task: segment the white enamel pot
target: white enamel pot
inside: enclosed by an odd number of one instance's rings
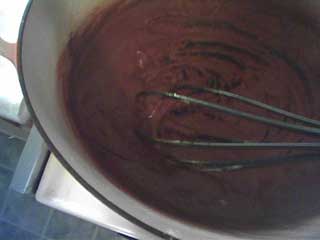
[[[84,151],[66,119],[61,106],[61,100],[57,80],[57,62],[71,34],[94,9],[102,5],[112,4],[115,0],[32,0],[28,4],[21,27],[18,46],[18,67],[20,80],[27,105],[40,132],[52,150],[63,164],[73,175],[79,181],[96,197],[124,217],[154,234],[154,239],[212,240],[267,239],[302,239],[317,233],[320,239],[320,218],[315,218],[295,229],[288,229],[284,226],[275,231],[259,232],[240,232],[236,233],[220,232],[216,230],[194,225],[161,213],[136,200],[128,194],[118,188],[101,173],[92,163],[88,154]],[[282,6],[291,7],[297,5],[298,9],[303,9],[320,18],[320,1],[309,0],[305,1],[287,0],[289,1],[278,1]],[[15,54],[7,49],[6,54]]]

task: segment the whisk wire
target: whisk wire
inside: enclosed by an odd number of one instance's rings
[[[144,91],[139,94],[139,96],[147,96],[156,95],[177,100],[186,104],[192,104],[204,107],[222,112],[234,116],[239,117],[269,125],[282,128],[293,131],[299,132],[305,134],[309,134],[313,135],[320,136],[320,128],[311,127],[298,124],[294,124],[261,116],[249,113],[217,104],[205,101],[191,97],[174,93],[169,92],[153,91]],[[258,104],[263,105],[274,112],[284,115],[285,117],[289,117],[295,119],[299,118],[299,120],[315,125],[320,126],[320,122],[310,119],[304,117],[296,114],[290,113],[284,110],[270,106],[248,98],[242,98],[243,101],[246,102],[250,101],[250,103],[256,105]],[[210,93],[215,93],[208,89],[200,89]],[[233,95],[237,98],[242,97],[238,95]],[[217,89],[213,89],[214,91],[218,91]],[[223,92],[228,93],[229,92]]]
[[[184,85],[178,88],[181,89],[188,89],[215,94],[218,95],[241,101],[242,102],[249,104],[253,106],[259,107],[263,109],[290,118],[294,120],[300,121],[300,122],[320,127],[320,121],[304,117],[304,116],[293,113],[264,103],[258,101],[253,99],[235,94],[234,93],[218,89],[212,88],[202,88],[188,85]]]
[[[175,92],[147,91],[140,92],[136,97],[155,96],[171,99],[190,105],[195,105],[207,108],[227,114],[249,120],[299,133],[306,135],[316,136],[320,137],[320,121],[302,116],[258,101],[253,99],[218,89],[212,88],[206,88],[187,85],[183,85],[175,89]],[[138,136],[146,140],[156,144],[167,145],[173,147],[194,148],[228,149],[251,150],[286,149],[287,150],[320,150],[320,142],[254,142],[245,140],[236,142],[200,141],[189,141],[177,139],[165,139],[146,135],[138,131]],[[304,161],[307,159],[299,158],[274,159],[270,161],[253,160],[231,161],[205,161],[199,160],[177,159],[171,155],[170,159],[182,165],[204,171],[233,171],[245,168],[251,168],[267,166],[284,163],[291,163]],[[216,103],[206,101],[192,97],[179,94],[176,91],[185,89],[194,91],[195,93],[200,92],[223,96],[235,100],[275,113],[285,118],[294,120],[301,123],[291,123],[258,115],[224,106]],[[308,158],[312,161],[320,160],[316,153],[316,157]]]

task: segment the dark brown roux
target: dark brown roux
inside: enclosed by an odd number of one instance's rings
[[[227,151],[166,149],[143,142],[134,134],[137,129],[158,137],[209,140],[220,138],[234,138],[261,141],[309,141],[313,139],[297,134],[204,109],[153,97],[137,99],[136,94],[143,90],[173,90],[184,84],[209,87],[217,87],[316,119],[320,101],[316,93],[319,88],[318,78],[320,71],[317,67],[320,55],[317,29],[301,16],[263,1],[233,1],[143,0],[139,1],[123,1],[109,9],[101,10],[88,20],[87,24],[74,34],[60,62],[60,75],[64,84],[65,104],[70,119],[78,135],[96,163],[110,180],[139,200],[165,213],[187,221],[211,227],[245,228],[275,226],[282,222],[295,222],[318,213],[320,165],[315,163],[250,170],[228,173],[203,173],[171,164],[164,157],[163,152],[186,158],[201,159],[243,159],[285,157],[305,153],[290,151]],[[270,117],[279,118],[279,116],[220,97],[203,94],[193,96]]]

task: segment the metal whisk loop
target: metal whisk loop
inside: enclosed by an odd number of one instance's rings
[[[308,118],[255,100],[229,92],[212,88],[205,88],[186,85],[179,87],[176,91],[185,89],[197,92],[203,92],[211,94],[223,96],[235,100],[272,112],[284,117],[297,121],[298,123],[290,123],[242,111],[214,103],[191,97],[179,94],[175,92],[145,91],[138,94],[137,97],[152,96],[158,96],[175,100],[183,103],[207,108],[234,116],[272,126],[307,135],[320,136],[320,121]],[[193,141],[188,141],[179,139],[175,140],[166,139],[143,135],[142,133],[138,133],[139,137],[154,143],[176,147],[193,148],[231,149],[245,150],[296,149],[320,150],[320,142],[255,142],[243,140],[238,142]],[[196,168],[203,171],[231,171],[246,168],[260,167],[287,162],[301,162],[301,158],[276,159],[265,161],[258,160],[230,161],[211,161],[191,160],[177,159],[173,158],[174,161],[186,166]],[[320,157],[314,157],[309,160],[320,160]]]
[[[222,91],[217,89],[193,87],[194,86],[183,86],[178,89],[187,89],[221,95],[241,101],[267,110],[284,116],[317,127],[311,127],[300,124],[295,124],[269,118],[245,112],[235,109],[191,97],[169,92],[153,91],[145,91],[138,94],[138,97],[145,96],[159,96],[176,100],[188,104],[192,104],[222,112],[224,113],[269,125],[308,135],[320,136],[320,121],[311,119],[262,103],[252,99],[234,94],[230,92]],[[244,141],[240,143],[210,142],[187,141],[179,140],[171,140],[156,138],[148,139],[158,143],[184,147],[203,147],[218,148],[257,149],[261,149],[280,148],[284,149],[289,148],[302,148],[304,149],[309,148],[313,149],[316,148],[320,148],[320,143],[269,143]]]

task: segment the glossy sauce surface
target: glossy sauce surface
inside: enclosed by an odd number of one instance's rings
[[[215,228],[229,228],[236,229],[278,226],[282,223],[295,222],[318,213],[318,204],[320,197],[316,190],[319,182],[320,165],[316,163],[288,165],[226,173],[205,173],[172,164],[167,158],[168,154],[180,158],[208,160],[232,160],[297,156],[311,153],[292,151],[254,151],[194,149],[175,149],[152,144],[141,140],[137,135],[137,131],[151,136],[172,139],[199,140],[241,139],[254,141],[275,142],[313,141],[317,139],[201,108],[157,97],[136,98],[139,92],[149,90],[172,91],[261,115],[286,120],[276,115],[226,98],[208,94],[179,90],[179,86],[188,85],[217,88],[255,99],[318,120],[319,100],[317,92],[320,86],[317,77],[320,73],[316,63],[320,55],[318,29],[301,15],[262,1],[225,1],[142,0],[138,1],[121,1],[109,9],[100,9],[73,35],[61,59],[59,72],[63,87],[66,110],[73,127],[94,161],[111,181],[136,198],[164,213],[190,222]]]

